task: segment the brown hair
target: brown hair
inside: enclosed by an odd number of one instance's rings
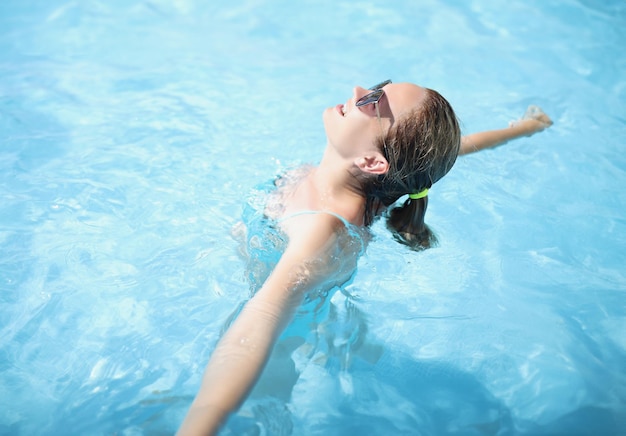
[[[458,155],[461,138],[460,128],[455,114],[449,102],[434,90],[426,89],[426,95],[421,106],[412,110],[392,125],[384,139],[379,137],[378,144],[389,164],[389,168],[386,174],[368,178],[362,187],[366,196],[365,224],[369,225],[378,216],[382,206],[389,207],[402,196],[429,188],[451,169]],[[393,208],[387,215],[387,224],[396,239],[415,249],[423,249],[434,245],[436,239],[424,221],[428,200],[428,196],[417,200],[408,199],[400,206]]]

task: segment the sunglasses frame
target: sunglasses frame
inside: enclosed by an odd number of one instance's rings
[[[382,82],[367,89],[373,91],[365,95],[358,100],[355,105],[358,107],[361,107],[370,104],[374,104],[378,103],[384,94],[384,90],[382,88],[387,85],[393,82],[390,80],[386,80]]]

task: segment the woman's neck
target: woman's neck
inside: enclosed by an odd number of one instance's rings
[[[313,200],[318,202],[319,208],[331,211],[339,214],[354,224],[363,225],[363,215],[365,204],[365,198],[360,191],[358,182],[353,173],[355,169],[353,163],[341,158],[331,146],[327,146],[319,165],[311,171],[308,180],[310,184],[311,194],[317,197]]]

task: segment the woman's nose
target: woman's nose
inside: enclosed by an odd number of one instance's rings
[[[368,90],[359,86],[355,86],[353,91],[354,97],[354,102],[356,109],[358,109],[362,112],[370,116],[376,116],[376,109],[374,104],[368,104],[361,106],[356,106],[359,99],[373,91]]]
[[[363,96],[367,94],[369,91],[366,89],[359,86],[355,86],[353,90],[353,94],[355,99],[355,102]]]

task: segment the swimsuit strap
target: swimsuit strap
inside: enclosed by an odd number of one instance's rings
[[[325,210],[304,210],[302,211],[296,212],[285,217],[281,218],[277,220],[279,223],[294,217],[302,215],[311,214],[323,213],[331,215],[338,219],[347,227],[354,226],[342,216],[334,212]]]

